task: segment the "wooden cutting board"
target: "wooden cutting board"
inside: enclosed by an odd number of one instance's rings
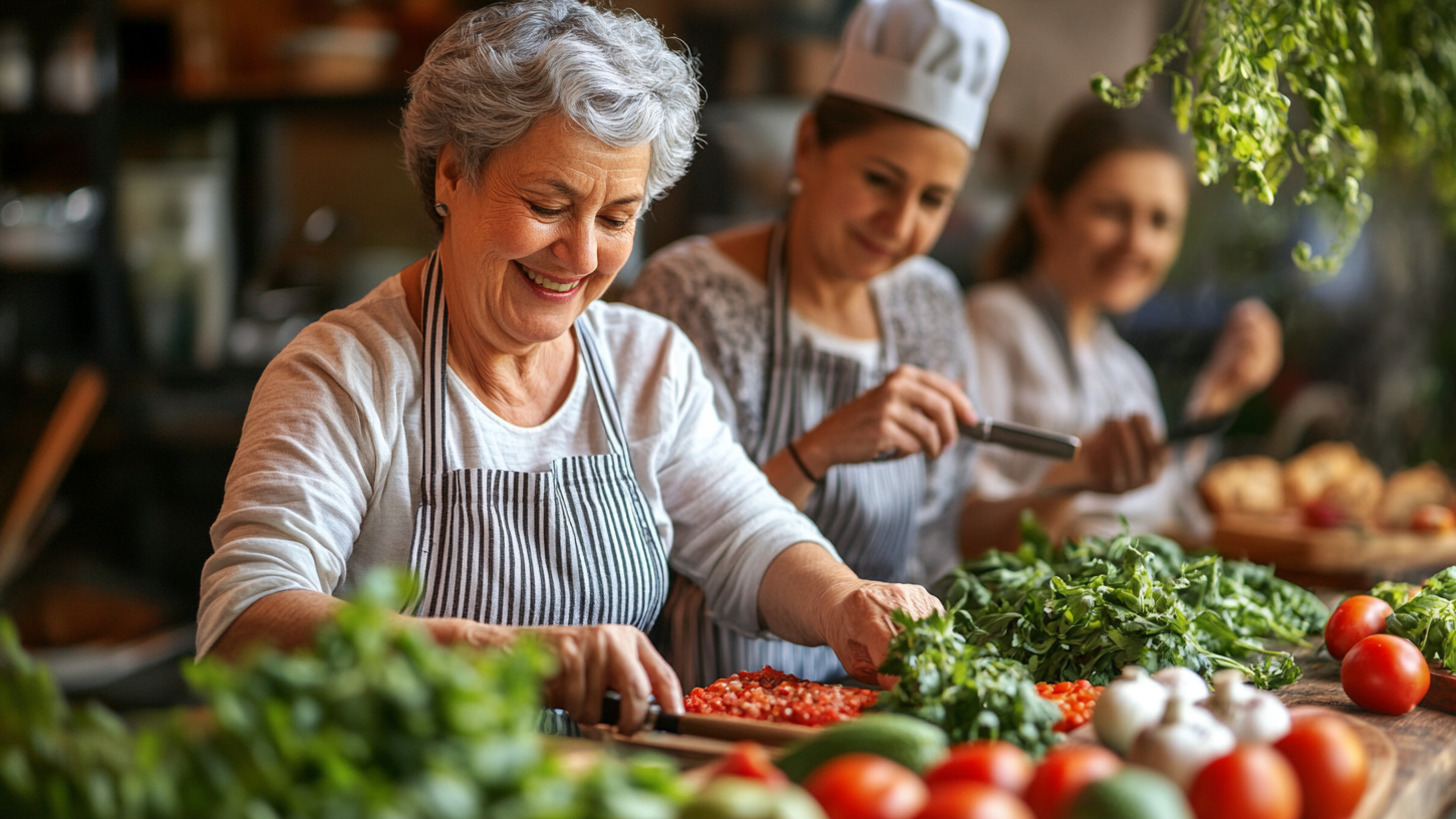
[[[1321,585],[1368,586],[1371,580],[1424,578],[1435,571],[1456,564],[1456,533],[1428,533],[1364,530],[1352,527],[1317,529],[1305,526],[1294,516],[1221,515],[1216,519],[1211,547],[1224,556],[1273,565],[1281,575],[1298,580],[1313,579],[1327,581]]]

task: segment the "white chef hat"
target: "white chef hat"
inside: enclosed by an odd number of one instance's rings
[[[826,92],[892,110],[950,131],[975,149],[979,144],[989,105],[1010,45],[1007,30],[999,15],[965,0],[862,0],[848,20]]]

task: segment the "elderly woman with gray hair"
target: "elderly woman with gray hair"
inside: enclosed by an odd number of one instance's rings
[[[330,312],[299,335],[269,366],[255,389],[202,576],[198,652],[232,656],[258,640],[286,647],[303,644],[343,604],[335,595],[372,566],[408,566],[421,583],[413,612],[441,642],[500,647],[529,632],[555,649],[559,667],[546,701],[584,722],[596,722],[607,690],[622,695],[621,728],[642,724],[652,695],[670,713],[682,710],[681,684],[645,636],[664,606],[670,568],[700,584],[716,616],[747,633],[772,633],[801,644],[830,644],[856,676],[874,682],[893,630],[892,610],[925,616],[939,606],[921,587],[860,580],[815,527],[769,485],[720,419],[694,347],[671,323],[637,309],[598,301],[630,254],[637,219],[685,171],[694,146],[700,93],[691,61],[669,47],[655,27],[638,17],[562,0],[524,0],[471,11],[438,38],[410,82],[402,129],[408,166],[442,235],[435,250],[346,308]]]

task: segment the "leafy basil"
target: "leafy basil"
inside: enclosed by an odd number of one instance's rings
[[[1157,39],[1147,59],[1125,73],[1120,87],[1100,73],[1091,80],[1093,91],[1115,106],[1137,105],[1156,76],[1167,73],[1172,79],[1172,110],[1182,128],[1192,136],[1199,179],[1205,185],[1229,175],[1237,192],[1268,204],[1296,168],[1302,170],[1296,204],[1330,203],[1340,212],[1336,240],[1320,257],[1303,241],[1296,246],[1294,260],[1305,269],[1336,270],[1352,248],[1373,204],[1363,185],[1379,159],[1422,172],[1447,208],[1450,225],[1456,225],[1456,3],[1421,0],[1328,0],[1294,3],[1279,0],[1186,0],[1179,20]]]

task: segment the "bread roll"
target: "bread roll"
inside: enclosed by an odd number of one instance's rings
[[[1412,516],[1416,509],[1426,504],[1441,505],[1450,505],[1453,500],[1453,487],[1448,477],[1440,467],[1433,463],[1427,463],[1417,467],[1399,471],[1391,475],[1386,483],[1378,514],[1379,521],[1385,528],[1402,530],[1410,528]]]
[[[1281,465],[1273,458],[1257,455],[1252,455],[1224,460],[1211,467],[1200,480],[1198,488],[1205,503],[1212,513],[1279,514],[1285,507]]]

